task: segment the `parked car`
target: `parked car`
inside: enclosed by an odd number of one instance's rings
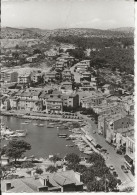
[[[109,167],[110,170],[114,170],[114,168],[112,165],[110,166]]]
[[[122,151],[121,150],[117,150],[116,153],[122,155]]]
[[[108,150],[103,148],[99,151],[104,152],[106,153],[107,151]]]
[[[123,173],[128,173],[128,171],[126,167],[124,166],[126,165],[121,165],[121,169],[125,172]]]
[[[116,177],[118,177],[118,175],[116,171],[113,171],[113,175]]]

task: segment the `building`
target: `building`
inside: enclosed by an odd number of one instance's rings
[[[72,82],[69,82],[65,81],[67,82],[62,82],[61,85],[61,89],[68,90],[72,90]]]
[[[62,61],[57,61],[55,66],[55,70],[58,70],[63,71],[65,67],[64,62]],[[67,66],[66,65],[66,67],[67,67]]]
[[[78,63],[76,65],[77,72],[81,72],[79,71],[84,72],[85,71],[86,72],[90,66],[90,60],[85,60],[81,61]]]
[[[81,87],[79,89],[82,91],[91,91],[95,89],[91,86],[91,85],[89,81],[85,80],[82,80],[81,83]]]
[[[52,99],[51,97],[47,99],[46,102],[46,112],[49,113],[49,112],[52,113],[62,113],[63,109],[63,100],[61,98],[57,98],[53,97]]]
[[[81,82],[83,80],[91,81],[91,73],[86,71],[87,72],[83,72],[81,73],[82,77],[80,78]]]
[[[36,72],[32,73],[31,78],[32,83],[37,83],[35,84],[40,83],[42,82],[42,74],[40,73],[34,73]]]
[[[62,80],[65,81],[74,81],[74,76],[71,72],[71,71],[67,69],[63,71],[62,74]]]
[[[18,105],[20,98],[18,98],[14,96],[9,98],[10,102],[10,109],[14,110],[18,110]]]
[[[126,116],[122,114],[116,114],[109,117],[108,115],[105,119],[104,117],[104,128],[102,128],[102,133],[105,138],[109,143],[113,143],[113,139],[114,139],[116,133],[120,133],[124,136],[127,136],[129,132],[133,133],[134,120],[133,119],[131,116]]]
[[[127,136],[126,139],[126,155],[123,157],[125,157],[125,161],[126,165],[131,171],[134,175],[135,163],[135,142],[134,135],[130,135],[132,136]]]
[[[17,82],[18,80],[18,73],[17,72],[12,70],[6,70],[8,69],[4,70],[1,70],[0,74],[1,76],[1,81],[9,83],[10,82]]]
[[[8,97],[4,96],[4,97],[0,99],[3,101],[0,102],[1,106],[0,110],[1,108],[1,111],[5,111],[10,110],[10,102]]]
[[[50,174],[46,174],[41,176],[35,175],[31,177],[19,179],[6,180],[2,180],[1,183],[1,190],[2,192],[13,193],[19,193],[23,192],[25,193],[48,192],[82,192],[83,190],[83,184],[81,181],[81,175],[77,172],[72,171],[74,170],[70,170],[68,171],[64,171]]]
[[[42,101],[40,100],[35,100],[29,99],[31,100],[25,99],[20,99],[18,103],[18,110],[32,111],[37,112],[38,111],[42,111],[43,107]]]
[[[62,96],[63,102],[63,106],[65,107],[69,107],[74,108],[74,109],[79,107],[79,95],[77,94],[73,94],[67,95],[63,94]]]
[[[30,73],[25,73],[18,76],[18,83],[21,84],[30,84],[31,82],[31,78]]]
[[[32,57],[27,57],[26,60],[28,62],[33,63],[37,61],[37,56],[30,56]]]
[[[104,84],[106,85],[102,86],[102,90],[104,94],[109,95],[110,94],[114,94],[114,87],[113,86],[109,84]]]
[[[80,100],[80,103],[83,108],[91,108],[101,105],[104,99],[104,95],[103,97],[101,94],[97,94],[89,97],[85,97]]]
[[[55,81],[61,79],[61,74],[58,72],[54,71],[52,72],[46,73],[44,77],[44,82],[53,81]]]

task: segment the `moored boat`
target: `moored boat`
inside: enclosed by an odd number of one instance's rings
[[[18,137],[25,137],[27,133],[27,130],[16,130],[16,133]]]
[[[54,126],[50,125],[48,125],[47,128],[54,128]]]
[[[58,134],[58,137],[62,138],[66,138],[67,136],[67,134]]]

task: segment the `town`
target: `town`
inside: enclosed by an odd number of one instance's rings
[[[0,175],[1,179],[1,192],[13,193],[60,192],[134,192],[135,186],[135,136],[134,117],[135,113],[134,108],[135,103],[134,98],[135,94],[134,89],[134,28],[130,27],[118,28],[106,30],[102,30],[95,28],[60,28],[52,30],[48,30],[37,28],[27,28],[2,27],[1,31],[0,74],[0,113],[1,169]],[[29,4],[31,2],[26,2],[21,5]],[[93,26],[97,19],[92,24]]]

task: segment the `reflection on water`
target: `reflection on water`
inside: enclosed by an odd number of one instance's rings
[[[2,117],[2,121],[12,130],[22,130],[27,129],[28,134],[27,135],[24,139],[23,137],[24,140],[31,144],[32,149],[26,153],[26,156],[34,155],[37,157],[48,157],[49,154],[57,154],[57,153],[63,156],[68,153],[74,152],[75,153],[80,154],[80,152],[76,146],[72,147],[73,148],[67,147],[66,146],[66,145],[70,145],[74,143],[70,141],[71,140],[67,141],[63,138],[59,138],[57,135],[60,131],[60,133],[65,133],[69,135],[71,133],[67,130],[61,130],[59,131],[57,128],[57,123],[55,123],[54,128],[47,128],[48,121],[32,120],[30,123],[26,124],[21,124],[23,123],[27,120],[25,119],[21,119],[13,117],[4,117],[6,116]],[[35,125],[38,124],[44,124],[44,126],[39,127]]]

